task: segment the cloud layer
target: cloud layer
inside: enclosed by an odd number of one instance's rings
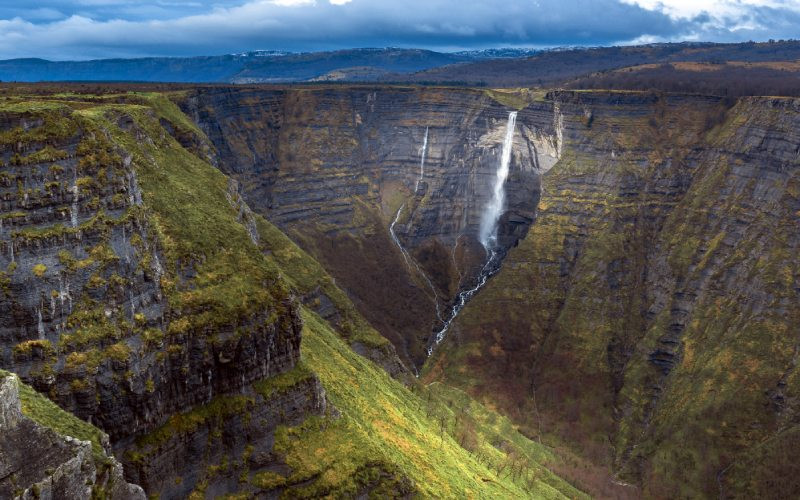
[[[84,59],[110,57],[217,54],[258,49],[276,49],[298,51],[373,46],[422,47],[443,50],[505,46],[593,45],[686,39],[730,41],[793,37],[800,25],[800,0],[507,0],[502,3],[486,0],[218,0],[212,3],[189,0],[38,0],[33,7],[25,0],[13,0],[0,7],[0,58],[41,57],[52,59]]]

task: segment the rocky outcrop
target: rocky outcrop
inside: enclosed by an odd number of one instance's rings
[[[121,466],[113,457],[103,455],[101,460],[93,456],[92,443],[62,435],[37,423],[22,413],[18,378],[13,375],[0,373],[0,498],[32,499],[89,498],[96,494],[112,499],[126,500],[145,499],[145,494],[140,487],[124,482]]]
[[[217,149],[219,168],[240,181],[245,199],[254,210],[268,217],[322,262],[377,329],[393,341],[402,357],[419,365],[424,358],[424,348],[433,330],[441,326],[440,317],[460,290],[473,285],[485,261],[485,253],[477,238],[482,212],[490,199],[510,109],[491,92],[468,90],[396,88],[340,88],[280,89],[198,89],[183,102],[182,107],[197,122]],[[500,222],[499,240],[503,250],[514,246],[534,220],[539,194],[539,176],[556,162],[560,153],[560,123],[554,116],[552,102],[537,101],[519,113],[507,190],[508,208]],[[387,232],[395,219],[394,232],[403,249],[399,249]],[[402,251],[408,251],[417,264],[411,266]]]

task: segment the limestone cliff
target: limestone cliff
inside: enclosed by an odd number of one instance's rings
[[[371,323],[394,344],[405,360],[420,366],[432,332],[441,327],[441,318],[459,290],[472,285],[485,261],[485,252],[477,238],[482,210],[490,198],[509,111],[527,103],[526,99],[503,98],[504,94],[484,91],[443,89],[346,87],[312,89],[204,89],[188,95],[181,107],[195,120],[216,148],[219,168],[240,180],[248,205],[277,224],[325,265]],[[520,111],[514,136],[514,152],[507,189],[508,208],[501,221],[499,239],[504,250],[516,244],[533,220],[539,195],[539,176],[556,162],[560,154],[560,124],[548,102],[538,102]],[[391,225],[398,241],[394,243],[388,230]]]
[[[229,196],[227,179],[202,160],[203,139],[163,97],[155,95],[125,105],[53,101],[9,103],[0,110],[1,211],[0,270],[0,367],[9,368],[68,411],[108,432],[116,452],[126,463],[126,473],[153,493],[182,496],[197,486],[196,470],[206,468],[200,454],[183,442],[149,454],[155,463],[160,453],[178,455],[171,470],[134,467],[130,456],[141,453],[136,443],[168,423],[172,417],[224,396],[253,390],[254,383],[292,370],[298,361],[302,327],[297,303],[274,268],[264,260],[246,221],[239,217],[243,208]],[[324,391],[315,384],[290,390],[286,400],[252,399],[271,411],[265,431],[324,410]],[[183,489],[174,494],[163,486],[184,475]]]
[[[532,433],[556,436],[595,461],[611,463],[620,477],[643,487],[642,494],[659,497],[767,494],[798,491],[786,449],[795,438],[797,325],[800,284],[796,257],[800,236],[798,232],[798,103],[793,99],[747,98],[737,103],[709,97],[637,93],[567,92],[549,94],[564,123],[561,160],[544,176],[537,218],[526,238],[510,252],[500,272],[456,321],[449,343],[429,367],[429,376],[449,381],[502,406]]]

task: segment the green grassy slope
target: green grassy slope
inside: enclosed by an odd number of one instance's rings
[[[295,493],[311,496],[333,493],[337,496],[357,492],[355,479],[367,464],[385,464],[388,469],[407,477],[415,490],[424,497],[539,498],[581,497],[580,493],[540,464],[554,458],[547,449],[523,437],[507,420],[473,401],[460,391],[440,386],[418,387],[412,392],[367,360],[357,355],[317,316],[306,310],[302,356],[308,367],[317,373],[328,393],[329,401],[342,413],[338,418],[312,419],[299,428],[285,429],[278,436],[276,448],[286,455],[286,462],[294,471],[291,480],[319,476],[317,482]]]

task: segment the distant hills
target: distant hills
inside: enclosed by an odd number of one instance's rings
[[[620,88],[649,86],[654,79],[674,76],[674,72],[648,70],[634,81],[616,75],[610,80],[603,73],[634,67],[688,62],[718,65],[729,62],[753,63],[785,61],[800,61],[800,40],[757,42],[731,44],[705,43],[672,43],[617,47],[567,48],[544,50],[504,48],[447,53],[418,49],[386,48],[365,48],[318,52],[298,53],[265,50],[217,56],[91,60],[87,61],[50,61],[42,59],[17,59],[0,61],[0,80],[5,82],[84,81],[213,83],[248,84],[314,82],[376,82],[508,87],[563,86],[596,87],[596,81],[611,82]],[[736,75],[761,78],[767,70],[762,68],[736,68]],[[719,84],[708,84],[702,75],[691,74],[691,80],[702,88],[721,88]],[[771,79],[780,78],[772,65],[771,74],[762,77]],[[785,82],[781,83],[768,88],[784,88]]]
[[[469,63],[432,68],[411,74],[395,75],[387,77],[398,81],[421,83],[445,83],[475,86],[510,87],[523,86],[529,87],[562,85],[567,86],[574,79],[585,77],[601,72],[648,64],[664,64],[676,62],[693,62],[719,64],[732,61],[743,62],[800,61],[800,41],[790,40],[758,43],[752,42],[733,44],[703,43],[670,43],[635,46],[584,48],[542,51],[529,57],[513,59],[503,58],[476,60]]]
[[[389,73],[405,74],[453,64],[497,57],[517,57],[534,53],[531,49],[495,49],[454,53],[446,53],[417,49],[379,48],[362,48],[345,50],[304,53],[289,53],[277,51],[259,51],[217,56],[183,57],[159,57],[128,59],[109,59],[82,61],[50,61],[42,59],[16,59],[0,61],[0,80],[24,82],[47,81],[121,81],[211,83],[279,83],[321,80],[376,80]]]

